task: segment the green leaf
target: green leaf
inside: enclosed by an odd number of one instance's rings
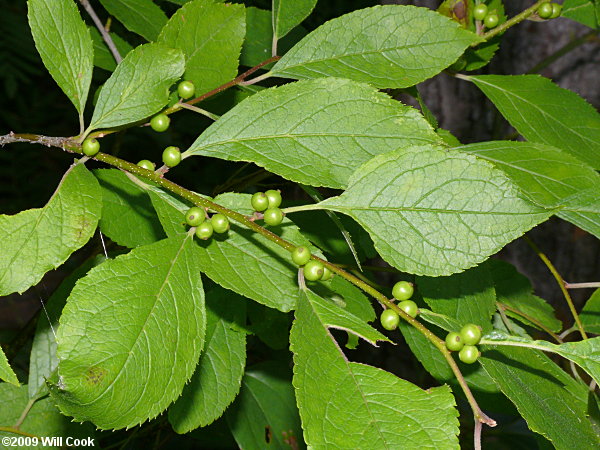
[[[117,65],[113,55],[108,48],[101,35],[95,27],[90,27],[89,29],[93,43],[94,51],[94,65],[108,71],[114,71]],[[121,57],[125,57],[133,48],[130,44],[114,32],[111,32],[110,35]]]
[[[74,164],[66,173],[48,203],[42,208],[23,211],[13,216],[0,215],[0,242],[2,242],[2,257],[0,263],[0,296],[16,292],[21,293],[38,282],[46,272],[59,266],[76,250],[83,246],[93,235],[100,217],[101,205],[101,192],[95,177],[81,164]]]
[[[586,415],[587,387],[575,381],[541,352],[525,348],[497,348],[493,350],[484,349],[483,355],[479,360],[486,371],[499,385],[504,393],[515,405],[531,430],[543,435],[551,441],[556,448],[564,450],[598,448],[599,439]]]
[[[51,75],[76,108],[81,118],[82,117],[89,90],[93,67],[93,47],[89,32],[79,13],[74,0],[28,0],[29,10],[28,14],[29,22],[35,44],[45,66]]]
[[[103,86],[98,99],[88,131],[99,128],[114,127],[131,123],[144,119],[157,112],[167,103],[169,96],[169,87],[180,78],[184,70],[184,56],[179,50],[168,48],[160,44],[151,43],[140,46],[131,51],[121,62],[111,76]]]
[[[560,207],[558,216],[573,223],[600,238],[600,204],[597,193],[600,189],[600,175],[592,168],[569,154],[548,145],[525,142],[495,141],[457,147],[457,150],[474,154],[490,162],[503,171],[516,183],[524,194],[533,202],[544,207]],[[591,196],[583,195],[590,190]]]
[[[598,28],[598,20],[596,14],[596,8],[593,1],[589,0],[564,0],[561,15],[563,17],[567,17],[591,28]]]
[[[596,289],[587,301],[583,309],[580,314],[580,318],[585,330],[588,332],[596,334],[600,334],[600,289]]]
[[[369,83],[380,88],[406,87],[412,86],[437,74],[454,62],[468,46],[481,40],[477,35],[460,27],[457,23],[427,8],[408,6],[388,5],[358,10],[327,22],[304,38],[282,57],[272,69],[273,75],[283,77],[298,79],[326,77],[341,77]]]
[[[292,319],[291,315],[268,307],[255,302],[248,302],[247,312],[249,324],[246,328],[248,332],[254,335],[270,348],[276,350],[288,349],[289,343],[289,335]]]
[[[138,34],[149,41],[154,41],[158,37],[159,33],[167,21],[167,17],[160,7],[150,0],[100,0],[100,2],[108,12],[120,21],[128,30]]]
[[[244,40],[240,57],[240,64],[251,67],[255,66],[271,57],[272,53],[273,37],[273,29],[272,12],[249,6],[246,10],[246,36]],[[302,27],[295,27],[292,32],[278,42],[278,54],[285,54],[293,45],[307,34],[307,30]],[[266,69],[272,67],[273,63],[263,67]]]
[[[227,411],[225,416],[230,429],[239,447],[246,449],[264,449],[275,448],[279,449],[304,448],[302,437],[302,431],[294,396],[294,390],[288,375],[290,371],[288,365],[269,361],[255,365],[247,370],[242,381],[242,385],[239,396],[231,407]]]
[[[10,365],[2,349],[0,347],[0,379],[19,387],[19,382],[16,375]]]
[[[480,344],[497,345],[501,345],[532,348],[558,354],[572,361],[578,365],[583,369],[600,385],[600,337],[592,338],[576,342],[570,342],[558,345],[542,340],[533,340],[518,336],[512,336],[502,332],[496,331],[484,335]]]
[[[51,394],[63,413],[73,416],[77,421],[89,420],[102,429],[131,427],[155,417],[177,398],[193,373],[203,345],[206,322],[203,289],[194,250],[193,236],[183,235],[132,250],[129,254],[109,260],[92,270],[76,284],[63,311],[58,333],[59,383],[50,386]]]
[[[490,164],[469,155],[452,152],[433,146],[415,146],[375,157],[357,170],[350,181],[350,186],[342,195],[328,199],[315,206],[341,212],[354,218],[369,232],[380,255],[389,263],[401,271],[429,276],[450,275],[478,264],[551,214],[520,198],[516,190],[505,175]]]
[[[103,202],[102,217],[100,224],[101,231],[118,244],[129,248],[133,248],[155,242],[165,237],[162,227],[146,191],[131,181],[125,173],[116,169],[100,169],[94,171],[102,189]]]
[[[386,339],[363,322],[333,305],[323,308],[327,303],[310,291],[301,291],[290,339],[290,347],[294,354],[294,384],[307,446],[314,448],[431,448],[441,449],[458,448],[458,422],[454,399],[448,386],[436,387],[424,391],[416,386],[389,373],[373,367],[348,361],[327,329],[334,328],[349,330],[371,342]]]
[[[273,0],[272,5],[272,13],[273,33],[276,39],[279,39],[287,34],[307,17],[315,7],[317,0]]]
[[[236,77],[239,57],[246,30],[244,5],[214,3],[212,0],[196,0],[186,4],[175,13],[161,32],[158,41],[168,46],[182,50],[185,56],[186,64],[185,79],[192,81],[195,85],[196,95],[200,95],[229,81]]]
[[[47,393],[46,381],[56,369],[58,365],[58,359],[56,354],[57,346],[54,332],[58,329],[60,315],[76,282],[88,272],[94,264],[94,260],[88,260],[69,275],[62,282],[46,302],[44,308],[44,313],[39,316],[30,354],[29,376],[28,380],[29,398],[35,398]]]
[[[31,434],[38,437],[57,437],[62,436],[64,445],[67,436],[76,439],[94,438],[94,431],[90,424],[77,424],[73,423],[59,412],[53,404],[52,399],[48,397],[35,402],[27,414],[24,421],[19,427],[19,431]],[[23,412],[29,405],[28,389],[26,385],[16,387],[7,383],[0,383],[0,397],[2,401],[2,408],[0,408],[0,427],[14,427]],[[48,449],[49,445],[42,445],[41,439],[38,446],[28,446],[20,445],[14,448],[41,449]],[[19,435],[0,430],[0,438],[14,438]],[[52,446],[49,448],[62,448],[62,446]],[[3,444],[3,449],[11,446]]]
[[[532,286],[528,278],[518,272],[516,268],[507,262],[499,260],[490,260],[490,265],[496,289],[497,301],[504,305],[508,306],[512,309],[519,311],[535,319],[553,332],[559,332],[562,328],[562,322],[555,317],[553,307],[542,299],[534,295]],[[505,310],[508,315],[528,325],[533,326],[539,329],[539,326],[520,315],[509,310]]]
[[[548,144],[556,147],[575,156],[595,169],[600,169],[600,115],[590,104],[573,92],[559,87],[547,79],[536,75],[505,76],[501,75],[482,75],[469,77],[495,105],[502,114],[519,133],[529,141]]]
[[[473,323],[482,327],[485,332],[491,329],[491,318],[496,308],[496,295],[488,264],[486,263],[463,272],[447,277],[418,277],[416,281],[417,289],[425,301],[436,313],[440,313],[453,318],[458,321],[460,327],[468,323]]]
[[[388,152],[413,143],[435,143],[441,141],[426,121],[417,111],[394,100],[370,86],[344,79],[320,79],[289,84],[281,87],[268,89],[249,97],[231,110],[199,136],[183,156],[202,155],[237,161],[251,161],[268,170],[293,181],[311,185],[339,188],[345,187],[352,172],[374,155]]]
[[[220,287],[217,287],[206,294],[207,317],[206,336],[206,344],[195,371],[190,381],[185,387],[180,398],[169,409],[169,421],[177,433],[186,433],[199,427],[204,427],[219,418],[238,393],[244,371],[246,356],[246,335],[240,327],[244,325],[246,315],[244,299]]]
[[[216,236],[205,242],[197,242],[195,253],[202,272],[214,281],[224,287],[267,306],[285,312],[294,309],[296,301],[297,283],[296,279],[297,267],[291,260],[290,252],[261,235],[233,222],[227,235],[220,237]],[[166,194],[161,194],[151,191],[150,196],[166,232],[170,236],[185,232],[184,215],[189,207]],[[252,214],[250,203],[250,195],[228,193],[217,197],[215,202],[244,214]],[[309,241],[301,235],[297,227],[285,217],[281,225],[273,228],[274,232],[297,245],[310,245]]]

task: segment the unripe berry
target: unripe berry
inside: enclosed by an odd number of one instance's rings
[[[297,246],[292,252],[292,261],[299,266],[303,266],[310,260],[311,256],[311,252],[307,247],[303,246]]]
[[[459,358],[463,363],[470,364],[474,363],[480,355],[480,353],[477,347],[472,345],[465,345],[459,352]]]
[[[261,212],[267,209],[269,205],[269,202],[267,197],[264,192],[257,192],[251,196],[251,204],[252,208],[256,211]]]
[[[85,155],[89,157],[93,157],[94,156],[99,152],[100,148],[100,144],[98,140],[94,138],[88,138],[83,141],[82,146],[82,150]]]
[[[278,208],[270,208],[264,211],[263,215],[264,220],[267,225],[274,226],[281,224],[283,217],[283,212]]]
[[[322,277],[322,281],[326,281],[331,279],[332,277],[333,279],[334,273],[326,266],[324,266],[324,272]]]
[[[148,160],[142,160],[137,163],[138,166],[147,170],[154,171],[155,169],[155,164]]]
[[[494,13],[489,13],[484,19],[484,25],[489,29],[495,28],[498,25],[499,21],[499,17],[498,15]]]
[[[539,17],[545,19],[549,19],[552,15],[553,11],[553,7],[551,3],[547,2],[542,4],[538,7],[537,12]]]
[[[181,153],[178,147],[170,146],[163,151],[162,158],[163,163],[168,167],[172,168],[178,165],[181,161]]]
[[[267,190],[265,193],[268,199],[268,208],[277,208],[281,205],[282,201],[282,199],[280,191],[276,190]]]
[[[400,301],[407,300],[411,298],[414,292],[414,286],[412,283],[405,281],[398,281],[394,286],[392,292],[393,297]]]
[[[205,212],[202,208],[198,207],[191,207],[187,212],[185,217],[186,219],[186,223],[190,226],[194,226],[194,227],[198,226],[205,221]]]
[[[394,330],[398,327],[400,319],[398,314],[394,310],[390,309],[385,309],[382,313],[380,317],[380,322],[383,328],[390,331]]]
[[[177,89],[179,97],[183,99],[187,99],[193,97],[193,96],[195,92],[195,88],[194,84],[190,81],[184,81],[180,82]]]
[[[224,215],[219,213],[212,216],[211,219],[211,223],[215,232],[218,233],[224,233],[228,231],[230,227],[230,225],[228,217]]]
[[[550,17],[550,19],[553,19],[559,17],[561,14],[562,8],[562,4],[552,3],[552,13]]]
[[[153,117],[150,121],[150,125],[153,130],[158,132],[162,132],[166,131],[169,127],[170,123],[170,118],[165,114],[161,113]]]
[[[305,279],[312,281],[316,281],[321,279],[323,275],[324,271],[324,267],[322,263],[316,260],[309,260],[305,265],[303,269]]]
[[[488,11],[488,7],[485,4],[481,3],[477,5],[476,5],[473,11],[473,16],[475,20],[479,20],[479,21],[483,20],[486,16]]]
[[[211,237],[213,233],[213,227],[211,223],[211,221],[204,221],[197,227],[195,232],[196,236],[200,239],[205,240],[209,239]]]
[[[459,351],[464,347],[464,343],[461,338],[459,333],[455,332],[450,332],[446,337],[445,342],[447,349],[451,351]]]
[[[415,318],[418,314],[419,310],[417,305],[414,301],[410,300],[406,300],[399,303],[398,306],[401,309],[407,314],[413,318]]]
[[[460,334],[461,338],[465,345],[474,345],[478,344],[480,340],[482,335],[482,331],[480,327],[474,324],[467,324],[461,329]]]

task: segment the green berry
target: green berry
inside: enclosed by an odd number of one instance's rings
[[[207,240],[208,239],[212,236],[213,232],[213,226],[210,221],[204,221],[197,227],[195,233],[198,238],[203,240]]]
[[[190,81],[184,81],[180,82],[177,89],[179,97],[183,99],[187,99],[192,97],[193,96],[195,92],[195,88],[194,84]]]
[[[88,138],[83,141],[82,146],[82,150],[85,155],[89,157],[93,157],[94,156],[99,152],[100,148],[100,144],[98,140],[94,138]]]
[[[405,281],[398,281],[394,286],[392,292],[394,298],[401,301],[410,299],[414,292],[414,286],[412,283]]]
[[[169,127],[170,123],[170,119],[167,115],[163,114],[159,114],[155,116],[150,120],[150,125],[153,130],[158,132],[162,132],[166,131]]]
[[[265,210],[263,214],[265,223],[268,225],[273,226],[279,225],[283,219],[283,212],[278,208],[270,208]]]
[[[316,281],[321,279],[324,273],[324,267],[322,263],[316,260],[311,260],[306,263],[303,269],[305,279],[312,281]]]
[[[418,307],[416,303],[414,301],[410,300],[406,300],[399,303],[398,306],[401,309],[407,314],[413,318],[417,317],[418,311]]]
[[[483,20],[486,16],[488,11],[488,7],[485,4],[481,3],[477,5],[476,5],[473,11],[473,16],[475,20],[479,20],[479,21]]]
[[[490,13],[492,14],[487,14],[484,19],[484,25],[488,28],[490,29],[494,28],[498,25],[499,21],[499,16],[494,13]]]
[[[261,212],[265,210],[269,207],[269,201],[267,197],[264,192],[258,192],[254,194],[253,194],[251,199],[251,203],[252,207],[255,211]]]
[[[470,364],[474,363],[480,355],[479,351],[477,347],[473,345],[465,345],[459,352],[459,358],[463,363]]]
[[[380,321],[383,328],[390,331],[395,330],[398,326],[400,319],[398,313],[391,309],[387,309],[382,312],[380,317]]]
[[[310,251],[307,247],[301,246],[297,246],[292,252],[292,261],[299,266],[303,266],[310,261],[311,255]]]
[[[445,341],[447,349],[451,351],[457,351],[461,350],[464,346],[464,343],[461,338],[459,333],[455,332],[450,332],[446,337]]]
[[[268,208],[277,208],[281,205],[282,201],[282,199],[280,191],[276,190],[267,190],[265,193],[268,199]]]
[[[482,331],[480,327],[474,324],[466,324],[460,331],[461,338],[465,345],[474,345],[478,344],[480,340],[482,335]]]
[[[174,167],[178,165],[181,161],[181,153],[178,147],[170,146],[163,151],[162,158],[163,163],[168,167]]]
[[[138,166],[147,170],[154,171],[155,169],[155,164],[148,160],[142,160],[137,163]]]
[[[552,13],[550,17],[550,19],[554,19],[560,16],[561,14],[562,9],[562,5],[556,3],[552,3]]]
[[[326,266],[324,266],[324,272],[322,277],[322,281],[326,281],[331,279],[332,277],[333,279],[334,273]]]
[[[228,217],[224,215],[219,213],[212,216],[211,219],[211,223],[215,232],[218,233],[224,233],[228,231],[230,227],[230,225]]]
[[[186,219],[186,223],[190,226],[194,227],[198,226],[205,221],[205,212],[203,208],[197,207],[191,207],[187,212],[185,217]]]
[[[548,19],[552,16],[553,10],[554,9],[551,3],[547,2],[542,4],[538,7],[537,12],[538,16],[543,19]]]

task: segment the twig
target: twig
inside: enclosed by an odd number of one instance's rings
[[[94,159],[154,182],[159,186],[183,198],[193,204],[200,207],[223,214],[253,231],[258,233],[290,252],[296,248],[294,244],[282,238],[276,234],[259,225],[243,214],[229,209],[178,185],[153,171],[144,169],[136,165],[106,153],[100,152],[93,157]],[[318,261],[334,273],[347,280],[371,296],[381,304],[397,312],[400,317],[416,329],[440,351],[449,365],[463,391],[472,410],[475,420],[492,427],[496,426],[496,422],[485,414],[480,408],[461,371],[449,350],[446,348],[445,341],[441,339],[420,322],[401,309],[391,300],[367,283],[336,265],[312,254],[311,259]],[[24,138],[41,142],[50,139],[56,139],[64,145],[57,146],[66,151],[79,154],[83,153],[81,147],[69,138],[52,138],[29,134],[12,135],[12,139]],[[0,142],[4,136],[0,136]]]
[[[186,103],[180,103],[182,102],[176,104],[180,106],[184,109],[187,109],[203,115],[209,118],[214,121],[218,120],[220,116],[212,113],[203,109]]]
[[[592,41],[595,37],[598,34],[599,30],[593,30],[578,38],[574,39],[541,61],[525,73],[529,74],[533,74],[538,73],[560,58],[565,55],[579,46]]]
[[[543,330],[551,336],[560,344],[564,343],[563,339],[535,318],[527,314],[522,312],[517,309],[503,303],[497,302],[497,305],[500,309],[507,310],[522,317],[530,322],[534,324]]]
[[[80,3],[86,11],[90,16],[95,25],[112,54],[117,64],[118,64],[123,60],[111,37],[107,30],[104,27],[102,23],[91,5],[88,0],[79,0]]]
[[[536,12],[540,5],[548,1],[549,0],[538,0],[538,1],[531,6],[532,7],[527,8],[520,13],[514,16],[502,24],[492,29],[486,33],[482,35],[482,38],[486,40],[486,41],[497,35],[502,33],[511,27],[519,23],[527,18]],[[480,44],[480,41],[471,45],[473,47],[474,47]]]
[[[564,282],[564,285],[566,289],[573,289],[594,288],[600,288],[600,282],[592,282],[576,283],[572,283]]]
[[[559,286],[568,305],[576,324],[583,339],[588,339],[588,338],[572,300],[568,291],[565,287],[565,282],[552,263],[548,258],[531,239],[524,235],[525,240],[547,267],[553,275]]]

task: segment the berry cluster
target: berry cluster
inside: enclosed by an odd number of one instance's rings
[[[484,3],[480,3],[475,6],[473,11],[473,15],[474,19],[478,21],[482,21],[486,28],[490,29],[494,28],[498,25],[499,21],[499,16],[495,10],[489,11],[487,5]]]
[[[228,231],[230,227],[229,219],[224,215],[219,213],[215,214],[209,219],[207,219],[204,209],[199,207],[192,207],[187,212],[185,216],[186,222],[190,227],[196,227],[195,234],[199,239],[206,240],[210,238],[213,234],[213,232],[220,233],[224,233]]]
[[[283,221],[284,214],[279,207],[283,201],[279,190],[268,190],[265,192],[258,192],[254,194],[251,199],[251,205],[254,210],[258,212],[262,212],[264,221],[267,225],[274,226],[278,225]]]
[[[320,281],[318,280],[327,281],[333,277],[333,272],[318,260],[312,260],[310,249],[304,246],[298,246],[292,251],[291,256],[293,262],[298,266],[303,268],[303,274],[305,279],[309,281]]]
[[[392,290],[393,298],[400,301],[398,307],[408,315],[413,318],[415,318],[419,312],[417,304],[414,301],[410,300],[414,292],[414,286],[412,283],[405,281],[399,281],[394,286]],[[391,309],[385,309],[380,316],[380,321],[384,329],[389,330],[394,330],[398,327],[399,321],[399,316],[397,312]]]
[[[540,5],[537,10],[537,14],[540,18],[545,19],[553,19],[559,17],[561,13],[562,9],[562,5],[557,3],[545,2]]]
[[[445,341],[447,349],[451,351],[458,351],[460,360],[465,363],[470,364],[474,363],[480,355],[480,353],[476,345],[480,342],[482,334],[481,327],[474,324],[467,324],[458,332],[450,332],[446,337]]]

